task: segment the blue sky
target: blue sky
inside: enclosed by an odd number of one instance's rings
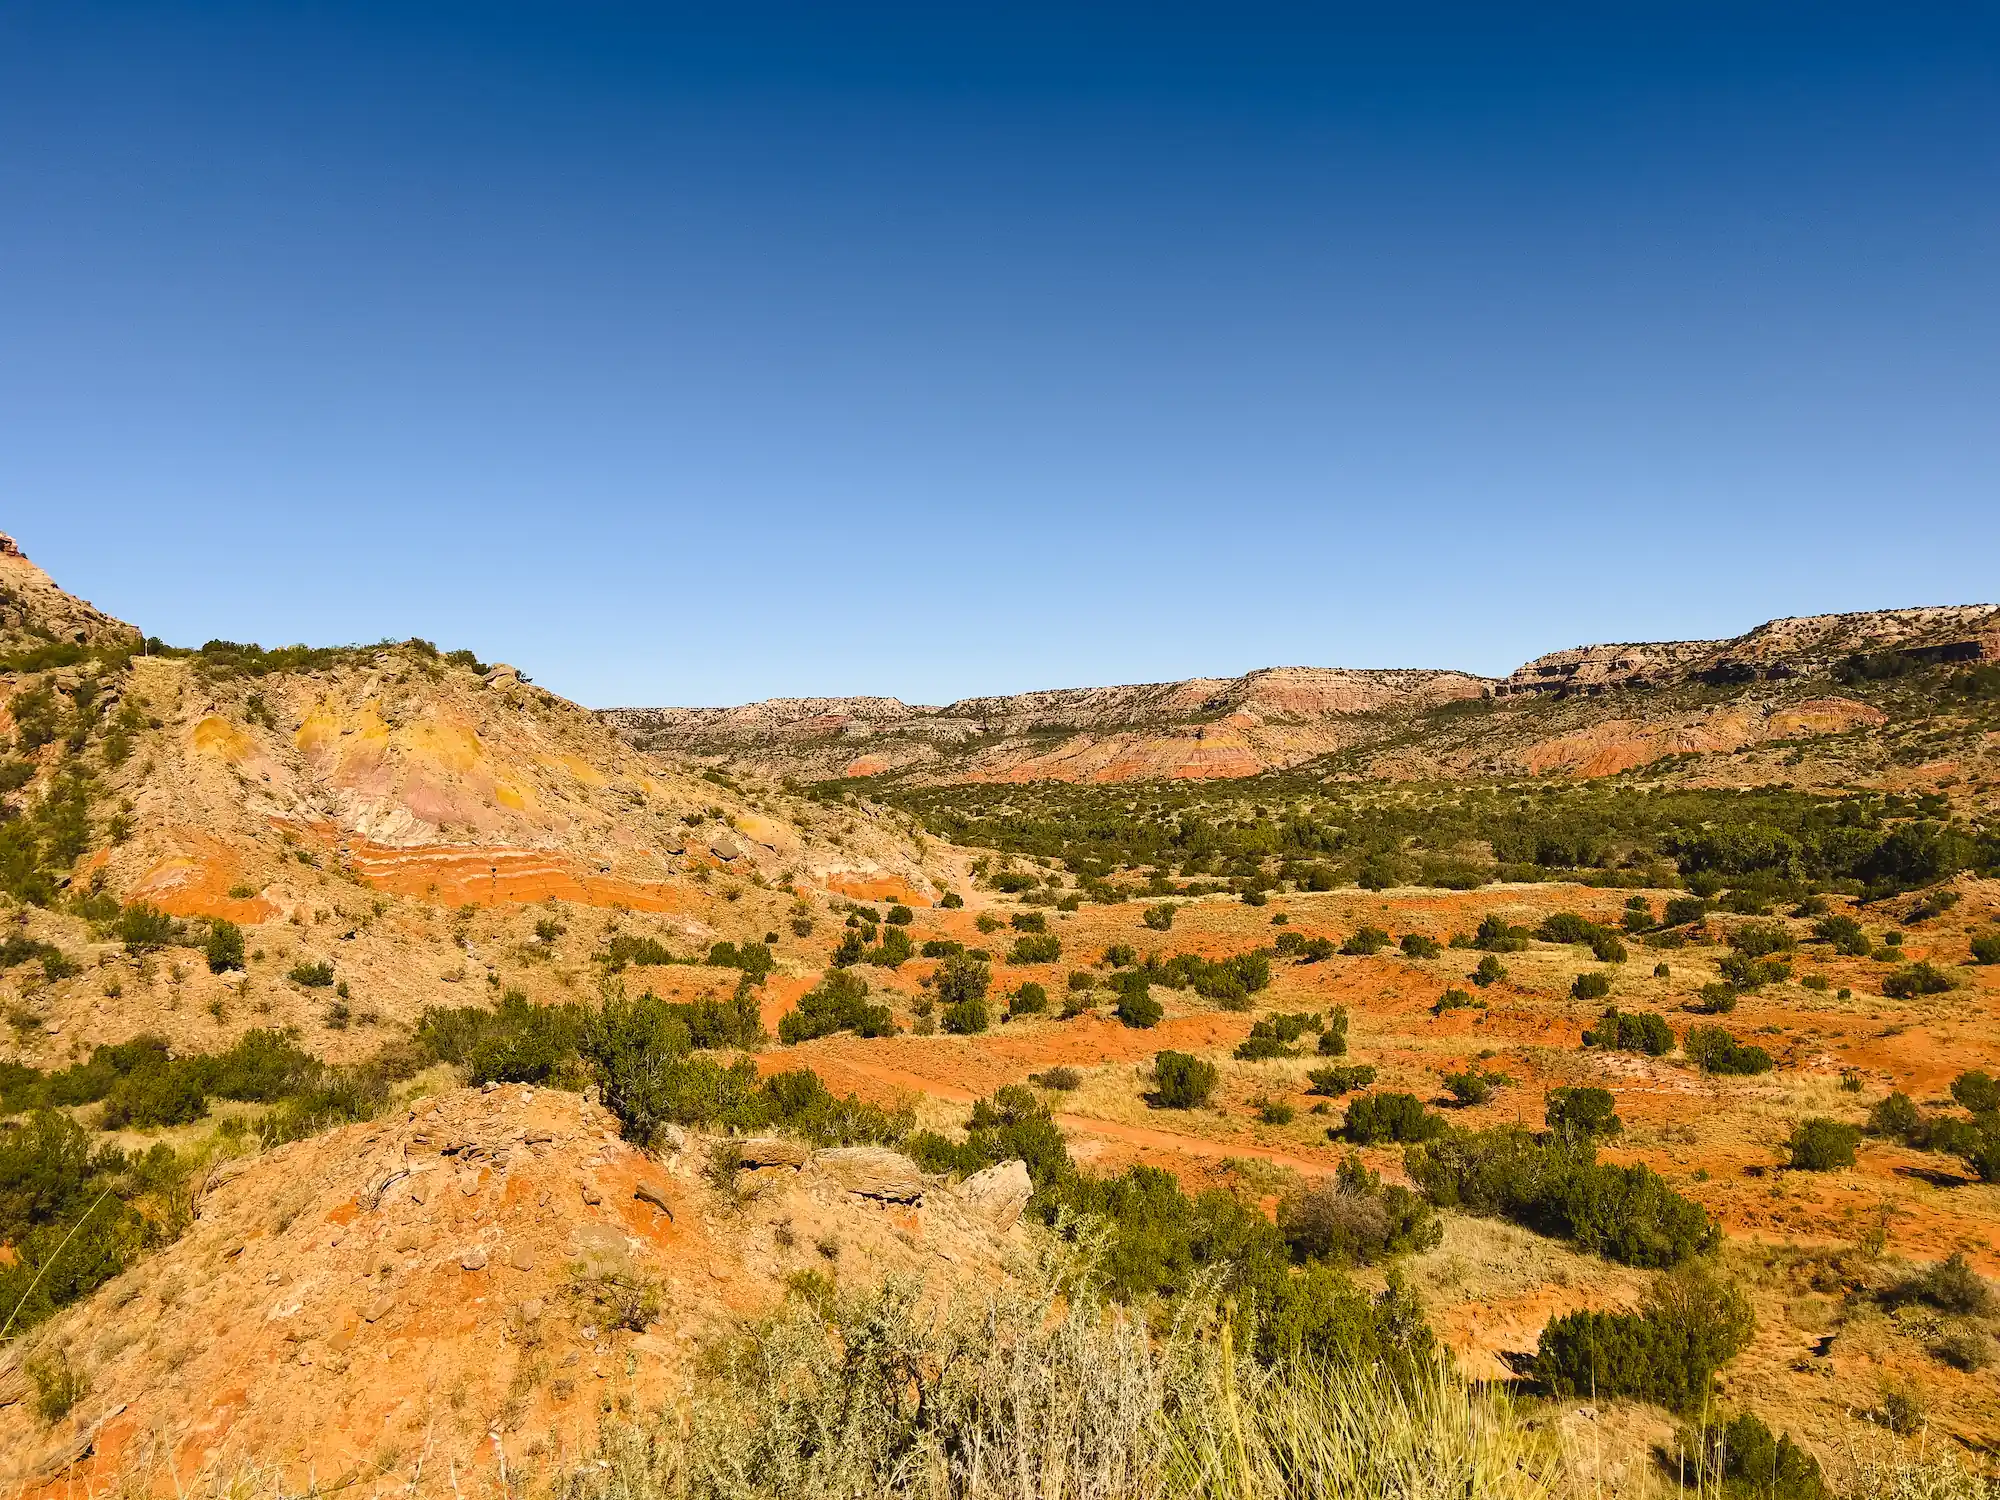
[[[889,692],[917,702],[1038,687],[1235,673],[1266,664],[1447,665],[1498,673],[1541,651],[1584,641],[1731,634],[1775,615],[1995,598],[2000,578],[2000,18],[1983,6],[832,6],[16,3],[0,8],[0,523],[65,584],[164,638],[328,642],[420,634],[506,660],[587,704],[731,702],[775,694]]]

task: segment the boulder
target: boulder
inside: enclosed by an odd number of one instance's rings
[[[915,1202],[921,1200],[927,1185],[919,1168],[906,1157],[882,1147],[860,1146],[820,1151],[812,1159],[850,1193],[895,1202]]]
[[[724,860],[735,860],[745,852],[743,846],[733,834],[728,832],[718,832],[708,839],[709,850],[717,857]]]
[[[998,1231],[1007,1231],[1017,1222],[1033,1190],[1033,1185],[1024,1161],[1014,1159],[982,1170],[967,1178],[958,1189],[958,1194],[970,1214]]]
[[[746,1138],[736,1143],[740,1162],[744,1168],[787,1167],[797,1170],[805,1167],[812,1154],[809,1147],[799,1141],[775,1137]]]
[[[787,852],[796,848],[796,840],[780,823],[757,813],[745,812],[736,815],[735,830],[742,837],[778,852]]]

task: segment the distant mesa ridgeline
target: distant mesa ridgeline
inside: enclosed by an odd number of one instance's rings
[[[1777,619],[1729,640],[1589,645],[1553,652],[1525,664],[1493,687],[1495,698],[1528,693],[1593,693],[1615,688],[1660,687],[1693,680],[1718,686],[1831,676],[1837,666],[1852,656],[1888,653],[1936,663],[2000,660],[2000,605],[1960,605]]]
[[[2000,661],[2000,605],[1963,605],[1778,619],[1729,640],[1602,644],[1549,652],[1499,680],[1452,670],[1277,667],[1234,678],[1056,690],[964,699],[945,706],[911,705],[889,697],[790,698],[719,708],[610,708],[599,712],[627,740],[640,748],[727,757],[818,780],[910,769],[955,780],[1113,780],[1252,775],[1379,739],[1384,721],[1418,722],[1426,712],[1457,703],[1586,698],[1694,685],[1724,688],[1829,682],[1855,657],[1924,663]]]
[[[1202,678],[1166,683],[1044,690],[1012,695],[967,698],[945,706],[909,705],[895,698],[873,697],[773,699],[729,708],[612,708],[599,712],[628,736],[670,735],[746,743],[773,736],[914,732],[942,741],[1053,730],[1074,731],[1190,723],[1239,715],[1308,721],[1399,706],[1425,706],[1486,695],[1492,680],[1454,671],[1282,667],[1258,670],[1238,678]]]

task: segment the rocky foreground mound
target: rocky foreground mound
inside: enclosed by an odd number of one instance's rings
[[[711,1165],[711,1141],[687,1137],[657,1158],[624,1144],[608,1111],[576,1094],[513,1085],[451,1091],[380,1120],[225,1164],[210,1176],[185,1235],[44,1327],[11,1354],[0,1382],[0,1471],[11,1494],[204,1493],[238,1487],[455,1494],[583,1459],[607,1414],[643,1411],[683,1386],[694,1352],[744,1316],[774,1307],[800,1272],[873,1279],[888,1271],[994,1283],[1027,1248],[1017,1222],[1029,1188],[1024,1168],[1011,1162],[952,1188],[879,1147],[812,1151],[794,1140],[740,1141],[724,1170]],[[86,1393],[53,1425],[39,1414],[30,1370],[64,1367],[83,1380]]]

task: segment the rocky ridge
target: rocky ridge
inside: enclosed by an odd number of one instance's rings
[[[13,653],[53,644],[78,646],[138,642],[138,630],[61,589],[45,572],[28,558],[13,537],[0,532],[0,652]]]

